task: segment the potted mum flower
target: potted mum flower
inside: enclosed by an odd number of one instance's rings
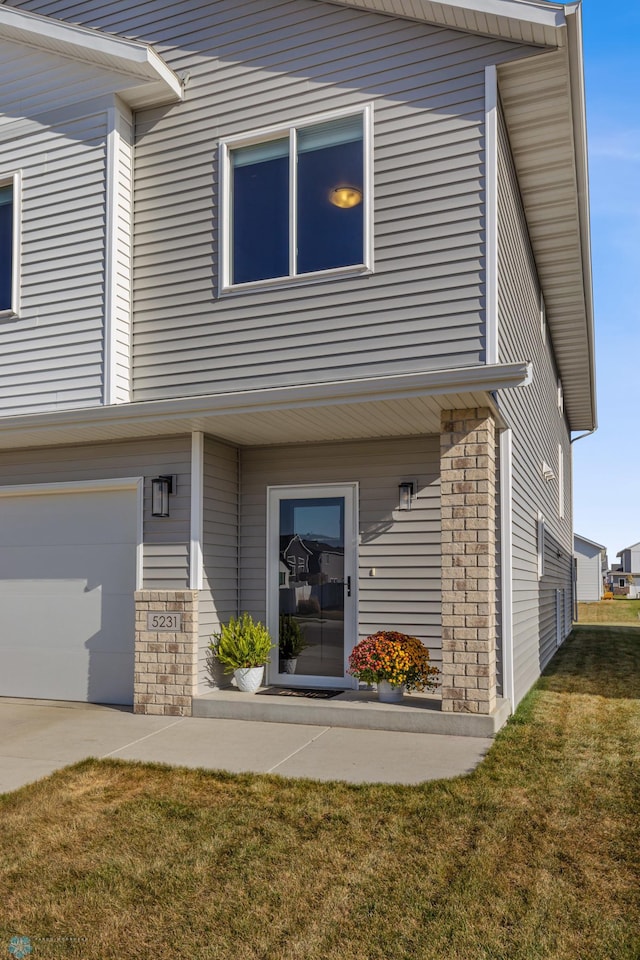
[[[430,664],[429,652],[418,638],[393,631],[381,631],[360,641],[354,648],[349,658],[349,673],[360,680],[369,684],[377,683],[379,700],[383,702],[400,702],[405,691],[417,690],[421,691],[434,689],[438,684],[436,678],[439,673],[438,668]]]

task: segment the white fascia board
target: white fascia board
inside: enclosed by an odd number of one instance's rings
[[[586,312],[587,337],[589,354],[592,415],[592,431],[597,427],[594,306],[591,255],[590,207],[586,107],[584,65],[582,35],[582,12],[580,3],[575,3],[566,8],[566,15],[575,159],[578,196],[579,225],[584,292]]]
[[[95,30],[60,21],[53,18],[18,10],[0,5],[0,34],[3,40],[19,43],[40,49],[50,54],[65,56],[105,70],[110,70],[131,78],[136,101],[141,101],[151,97],[153,102],[164,102],[183,99],[183,87],[181,81],[156,52],[147,44],[119,37],[110,36]],[[126,99],[126,92],[121,92],[121,96]]]
[[[542,2],[538,0],[333,0],[342,5],[398,17],[402,17],[451,29],[458,29],[498,37],[509,41],[530,42],[531,29],[535,29],[545,39],[537,41],[539,45],[560,46],[563,41],[561,28],[566,25],[565,14],[566,8],[563,4]],[[483,29],[475,29],[471,24],[482,21]]]
[[[435,0],[434,5],[500,17],[505,17],[520,22],[531,23],[551,27],[562,27],[565,22],[565,5],[550,3],[533,0]]]
[[[0,419],[0,437],[3,432],[64,427],[113,424],[143,424],[170,418],[187,420],[200,416],[218,416],[261,413],[281,410],[311,408],[351,403],[358,403],[467,392],[488,392],[525,386],[532,382],[532,366],[529,361],[507,364],[487,364],[436,371],[263,389],[163,400],[149,401],[11,416]]]

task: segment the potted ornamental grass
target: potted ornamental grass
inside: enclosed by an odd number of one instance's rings
[[[281,614],[279,618],[279,651],[281,671],[286,674],[295,674],[297,658],[307,645],[300,625],[291,614]]]
[[[226,673],[233,673],[239,691],[255,693],[262,684],[265,665],[269,662],[272,642],[269,632],[261,622],[255,622],[248,613],[243,613],[239,618],[232,617],[227,624],[223,624],[219,632],[214,635],[209,648],[223,667]]]
[[[381,631],[365,638],[355,646],[349,658],[349,673],[365,683],[377,685],[378,699],[383,702],[401,702],[404,692],[432,690],[438,686],[437,677],[440,671],[430,663],[429,652],[418,638],[393,631]]]

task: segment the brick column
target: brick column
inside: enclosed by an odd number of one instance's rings
[[[186,590],[166,591],[155,591],[143,590],[135,593],[136,614],[135,645],[134,713],[168,716],[191,716],[192,698],[196,693],[197,679],[198,624],[198,592]],[[181,630],[148,629],[148,615],[151,611],[161,614],[181,614]]]
[[[496,707],[496,549],[495,526],[496,470],[496,437],[495,422],[488,408],[443,411],[441,425],[442,597],[442,710],[448,711],[490,714]]]

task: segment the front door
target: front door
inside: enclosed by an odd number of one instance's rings
[[[268,674],[269,682],[290,686],[349,688],[354,686],[354,681],[347,673],[348,657],[356,641],[357,627],[357,588],[356,555],[357,536],[356,501],[357,484],[327,484],[318,486],[273,487],[269,489],[268,562],[268,624],[275,643]]]

